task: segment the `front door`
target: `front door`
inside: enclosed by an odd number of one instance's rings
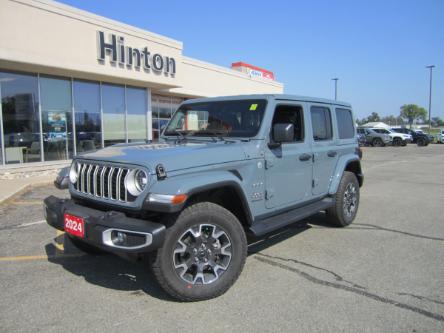
[[[312,192],[313,196],[319,196],[327,193],[328,191],[332,176],[338,160],[338,153],[334,139],[332,120],[332,116],[330,107],[323,105],[311,105],[310,110],[313,138],[312,151],[313,149],[313,175]]]
[[[266,208],[285,208],[301,202],[311,197],[312,163],[312,155],[309,143],[305,136],[306,131],[304,118],[304,107],[300,104],[285,103],[276,105],[271,131],[275,123],[290,123],[294,124],[295,133],[293,142],[282,143],[280,147],[274,148],[267,147],[265,152],[266,184]],[[270,132],[270,142],[273,143],[273,136]]]

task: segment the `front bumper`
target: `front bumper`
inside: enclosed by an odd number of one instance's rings
[[[66,199],[60,199],[53,196],[48,196],[44,201],[44,211],[46,220],[49,225],[59,230],[64,231],[64,214],[67,213],[84,219],[85,236],[81,240],[89,244],[102,249],[108,252],[119,254],[133,254],[152,252],[161,246],[164,240],[165,234],[165,226],[161,224],[140,219],[130,218],[123,213],[114,211],[105,212],[76,204],[72,200]],[[113,232],[120,232],[125,234],[126,243],[120,244],[114,244],[111,236]]]

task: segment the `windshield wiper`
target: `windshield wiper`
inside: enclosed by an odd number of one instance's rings
[[[177,134],[178,138],[176,138],[176,141],[179,142],[183,140],[186,140],[188,136],[189,136],[193,135],[195,131],[185,130],[181,130],[177,129],[173,131],[172,131],[167,134],[172,135],[172,133],[173,133]]]
[[[223,136],[228,134],[228,131],[222,130],[204,130],[196,133],[196,135],[211,135],[210,137],[214,140],[212,141],[217,141],[218,138],[220,141],[235,142],[235,140],[225,139],[227,138]]]

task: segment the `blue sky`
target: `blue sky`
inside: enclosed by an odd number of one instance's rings
[[[277,79],[285,84],[285,93],[330,98],[334,98],[334,84],[331,78],[338,77],[338,99],[351,102],[358,117],[364,117],[374,111],[382,115],[398,115],[401,104],[412,103],[428,108],[429,73],[425,66],[434,63],[432,115],[444,118],[444,0],[438,0],[391,0],[353,1],[349,0],[327,1],[230,1],[123,1],[62,0],[63,3],[179,40],[183,42],[185,55],[227,67],[234,61],[244,61],[273,71]]]

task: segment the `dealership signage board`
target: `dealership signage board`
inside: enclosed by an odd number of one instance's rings
[[[137,48],[125,45],[125,37],[113,34],[109,34],[108,38],[105,37],[105,33],[102,31],[98,31],[98,36],[97,40],[98,46],[98,61],[104,64],[108,55],[110,63],[117,64],[117,63],[123,67],[140,69],[141,68],[148,72],[151,70],[158,73],[163,73],[166,75],[174,76],[176,73],[176,61],[174,57],[164,56],[158,53],[152,53],[147,46]]]
[[[249,75],[251,77],[256,77],[269,79],[273,80],[275,79],[274,74],[274,73],[268,70],[255,66],[242,62],[236,62],[231,65],[231,68],[245,73]]]

